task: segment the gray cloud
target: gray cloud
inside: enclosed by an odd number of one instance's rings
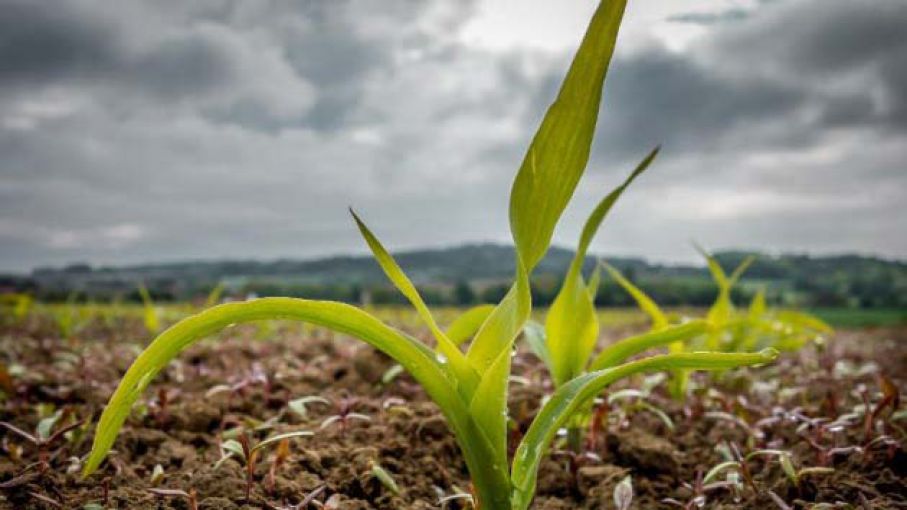
[[[475,12],[475,2],[338,0],[330,2],[101,2],[97,0],[71,0],[64,2],[5,2],[0,20],[0,270],[81,260],[109,263],[188,258],[305,256],[363,250],[344,209],[352,203],[394,248],[480,240],[507,241],[506,194],[524,148],[559,83],[569,57],[530,50],[492,51],[462,43],[457,33]],[[695,256],[686,244],[692,237],[711,245],[827,251],[858,250],[907,257],[907,247],[897,233],[904,231],[905,127],[907,120],[907,38],[894,29],[907,23],[901,1],[881,0],[870,10],[841,0],[778,0],[740,14],[711,13],[703,37],[681,52],[652,44],[619,54],[610,73],[591,171],[556,241],[573,245],[584,214],[629,165],[657,143],[665,146],[660,160],[618,207],[595,248],[676,260]]]
[[[6,87],[58,79],[64,76],[90,76],[103,72],[116,57],[107,40],[112,34],[109,26],[85,16],[68,4],[52,5],[26,1],[5,1],[0,9],[0,85]]]

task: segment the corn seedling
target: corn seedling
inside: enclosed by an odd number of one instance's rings
[[[225,285],[222,283],[218,283],[208,294],[204,303],[204,309],[210,308],[220,303],[222,298],[223,292],[225,289]]]
[[[29,314],[34,304],[34,299],[31,295],[24,293],[13,293],[9,294],[4,294],[0,295],[0,310],[3,316],[9,316],[14,323],[19,323],[25,320]]]
[[[620,364],[632,356],[651,348],[685,341],[703,333],[705,329],[705,322],[701,321],[658,329],[646,334],[625,339],[607,347],[593,357],[599,334],[599,324],[594,303],[600,279],[600,268],[597,267],[587,284],[582,274],[582,267],[585,261],[588,248],[605,217],[624,191],[652,163],[658,152],[656,148],[642,161],[624,182],[601,200],[587,219],[574,257],[568,269],[563,283],[546,317],[544,328],[530,321],[525,329],[525,337],[531,349],[545,364],[551,374],[556,388],[589,371],[603,370]],[[577,414],[568,426],[567,442],[573,451],[578,452],[582,443],[582,426],[588,414],[588,409]]]
[[[633,286],[613,268],[605,264],[598,266],[587,284],[581,272],[588,247],[606,215],[626,188],[648,167],[657,155],[657,148],[647,156],[621,185],[602,199],[587,220],[576,252],[560,290],[546,317],[544,327],[530,321],[524,329],[524,336],[530,348],[547,366],[557,387],[588,371],[602,370],[619,365],[631,357],[647,350],[668,345],[677,350],[677,346],[707,332],[707,321],[696,320],[672,324],[652,300]],[[601,267],[605,267],[636,299],[642,309],[652,318],[653,327],[648,333],[621,340],[601,350],[597,355],[593,356],[599,333],[599,325],[594,303],[599,283]],[[567,441],[573,451],[578,451],[582,442],[581,428],[588,415],[588,409],[576,415],[568,429]]]
[[[715,257],[697,245],[697,249],[706,259],[709,270],[718,288],[718,295],[705,316],[706,329],[693,336],[668,344],[669,352],[678,353],[686,350],[706,348],[711,351],[734,352],[755,352],[768,348],[786,351],[797,350],[810,341],[817,341],[825,334],[831,333],[832,329],[822,321],[808,314],[791,310],[771,310],[767,308],[764,288],[756,292],[746,312],[737,312],[731,298],[732,289],[756,258],[747,257],[728,275]],[[613,279],[634,299],[638,307],[651,319],[651,332],[666,331],[679,322],[662,310],[656,302],[615,268],[603,262],[602,265]],[[673,372],[669,387],[670,393],[678,400],[686,397],[689,376],[687,372],[680,370]]]
[[[706,259],[709,270],[718,288],[718,294],[715,301],[708,311],[707,318],[714,327],[712,334],[707,337],[707,343],[710,348],[733,352],[748,351],[769,347],[784,351],[794,351],[799,349],[809,341],[818,340],[824,335],[832,332],[831,327],[812,315],[791,310],[772,311],[767,308],[764,287],[755,293],[747,311],[741,314],[736,311],[731,298],[732,289],[755,260],[753,256],[745,257],[729,276],[722,267],[716,257],[697,245],[697,249]]]
[[[69,339],[73,336],[80,325],[77,323],[78,315],[76,307],[76,301],[79,295],[74,292],[69,294],[65,303],[62,307],[56,307],[52,308],[52,316],[61,337],[65,339]]]
[[[265,298],[216,306],[180,321],[157,337],[130,367],[100,418],[84,475],[92,474],[104,459],[137,398],[166,364],[192,343],[234,324],[260,320],[283,319],[305,321],[367,342],[399,363],[424,389],[428,396],[438,405],[456,439],[472,479],[477,507],[483,510],[526,510],[534,497],[538,466],[555,436],[587,402],[617,380],[639,373],[676,369],[726,370],[733,367],[768,363],[776,357],[773,351],[754,353],[684,353],[656,356],[602,369],[593,363],[587,373],[576,370],[575,356],[558,354],[558,376],[563,382],[541,408],[517,447],[510,466],[508,455],[507,394],[513,344],[531,314],[530,274],[547,252],[554,230],[576,187],[588,161],[605,77],[627,0],[607,0],[599,4],[559,92],[532,141],[512,186],[509,211],[511,231],[516,248],[515,279],[508,292],[487,316],[464,351],[439,326],[413,284],[363,222],[354,215],[356,223],[382,269],[415,308],[437,342],[435,349],[388,325],[363,309],[337,302],[284,298]],[[248,458],[253,449],[237,445]],[[584,338],[558,337],[566,341],[588,341]],[[584,296],[585,288],[573,291],[575,296]]]
[[[143,304],[143,322],[146,329],[150,334],[154,335],[158,333],[160,329],[160,319],[154,302],[148,290],[143,283],[138,286],[138,291]]]

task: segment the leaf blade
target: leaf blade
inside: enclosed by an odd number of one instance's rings
[[[518,448],[514,458],[511,477],[514,488],[514,509],[521,510],[527,508],[534,492],[538,466],[556,433],[584,403],[615,381],[636,373],[660,370],[722,370],[738,366],[768,363],[777,357],[777,351],[768,350],[758,353],[681,353],[656,356],[628,363],[612,368],[588,373],[570,381],[556,390],[537,415]]]
[[[389,327],[365,312],[347,304],[324,301],[313,301],[291,298],[264,298],[250,301],[218,305],[182,320],[159,335],[132,364],[105,408],[98,423],[91,452],[83,470],[83,476],[87,476],[96,470],[107,454],[133,405],[153,378],[167,363],[195,341],[237,323],[276,318],[299,320],[319,325],[362,339],[397,360],[421,383],[432,398],[438,397],[441,406],[453,428],[466,429],[462,422],[467,410],[453,387],[450,377],[435,359],[432,351],[421,343]]]
[[[448,327],[445,332],[448,338],[456,345],[461,345],[470,339],[477,333],[496,306],[489,304],[484,304],[472,307],[457,317]]]
[[[354,219],[360,232],[371,250],[374,257],[388,278],[395,286],[412,304],[423,321],[429,328],[438,343],[438,350],[449,363],[453,371],[457,374],[458,388],[468,399],[479,382],[479,375],[456,344],[441,330],[417,289],[387,250],[356,213],[350,208],[350,213]]]
[[[614,49],[620,24],[627,0],[615,0],[600,2],[573,60],[556,99],[549,108],[531,143],[513,184],[510,205],[510,224],[517,250],[528,271],[532,270],[547,250],[556,224],[571,197],[588,161],[600,104],[604,82]]]
[[[645,171],[657,155],[659,149],[656,148],[646,156],[620,185],[605,196],[596,206],[585,222],[576,252],[569,268],[563,284],[550,309],[546,318],[546,341],[552,364],[552,375],[558,385],[563,383],[581,373],[588,362],[597,342],[599,331],[598,319],[595,313],[594,299],[590,294],[581,273],[588,249],[604,219],[622,194],[636,178]]]

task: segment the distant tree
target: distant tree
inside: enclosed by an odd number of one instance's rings
[[[453,297],[455,304],[465,306],[475,304],[477,297],[469,283],[463,280],[459,280],[456,284],[453,290]]]
[[[480,301],[483,303],[489,303],[493,304],[501,301],[508,291],[508,287],[504,285],[490,285],[481,291],[480,296]]]

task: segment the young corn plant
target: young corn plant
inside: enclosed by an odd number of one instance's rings
[[[683,325],[687,319],[680,319],[669,316],[654,300],[622,274],[618,269],[602,261],[601,265],[607,270],[613,280],[627,292],[635,301],[639,309],[649,316],[651,323],[650,333],[655,334],[668,331]],[[667,343],[669,353],[674,354],[683,353],[686,349],[686,343],[693,343],[711,332],[717,327],[707,319],[703,321],[694,321],[688,322],[703,328],[697,331],[690,331],[691,336],[684,336],[674,341]],[[682,400],[686,396],[689,377],[688,371],[681,369],[671,371],[672,377],[668,384],[669,393],[677,400]],[[696,326],[687,326],[694,329]]]
[[[832,332],[832,328],[819,319],[809,314],[792,310],[771,310],[767,308],[764,288],[757,291],[745,313],[737,311],[731,299],[731,291],[746,270],[756,259],[752,256],[745,258],[729,276],[714,256],[697,246],[707,261],[710,272],[718,288],[718,295],[705,316],[706,329],[690,337],[669,344],[669,352],[676,353],[691,349],[704,349],[728,352],[754,352],[767,348],[783,351],[796,351],[811,341],[815,341]],[[672,317],[660,308],[654,300],[613,267],[603,262],[603,266],[614,280],[636,301],[637,305],[652,320],[651,332],[665,331],[686,320]],[[670,393],[677,399],[685,398],[690,374],[683,371],[675,371],[669,385]]]
[[[718,370],[769,362],[776,356],[772,351],[749,354],[721,353],[684,353],[661,355],[579,374],[563,381],[538,413],[516,449],[511,463],[508,457],[507,396],[513,344],[532,312],[529,276],[547,251],[555,228],[576,187],[588,160],[605,77],[627,0],[606,0],[599,4],[559,92],[532,141],[511,189],[509,214],[516,258],[514,282],[505,296],[486,317],[464,351],[438,325],[413,284],[362,221],[353,215],[381,268],[416,309],[438,344],[432,348],[361,309],[344,303],[290,298],[265,298],[216,306],[180,321],[159,335],[131,365],[101,416],[83,473],[86,477],[97,470],[111,448],[131,408],[158,372],[190,344],[234,324],[258,320],[285,319],[307,322],[363,340],[389,356],[409,372],[441,410],[461,450],[471,478],[477,506],[483,510],[526,510],[534,497],[537,469],[555,435],[587,402],[616,380],[638,373],[674,369]]]
[[[769,310],[766,304],[764,288],[755,293],[747,311],[737,312],[730,297],[732,289],[755,260],[755,256],[749,256],[743,259],[730,275],[726,273],[715,256],[697,246],[697,250],[706,258],[709,270],[719,290],[716,300],[708,311],[707,319],[713,325],[712,334],[707,337],[706,342],[709,348],[731,352],[750,351],[761,348],[770,347],[784,351],[794,351],[800,349],[808,342],[817,340],[833,331],[831,327],[819,319],[809,314],[792,310]]]
[[[600,266],[597,266],[588,283],[584,280],[582,269],[589,246],[605,217],[627,187],[651,164],[659,151],[656,147],[636,168],[624,182],[601,200],[586,221],[575,255],[568,269],[563,283],[547,314],[544,326],[529,321],[523,333],[530,348],[544,363],[551,374],[555,386],[559,387],[585,373],[616,367],[632,356],[656,347],[684,342],[701,335],[707,331],[707,322],[700,320],[691,321],[670,326],[662,316],[652,321],[656,325],[650,332],[621,340],[605,348],[593,357],[599,336],[599,324],[594,303],[600,279]],[[567,428],[568,448],[578,453],[583,442],[582,431],[590,413],[588,406],[584,412],[577,413]]]
[[[34,305],[34,298],[29,294],[23,293],[1,294],[0,297],[0,316],[8,316],[12,319],[13,323],[19,323],[26,319]]]
[[[137,288],[143,303],[143,322],[146,329],[152,335],[157,334],[160,330],[160,321],[155,304],[149,292],[144,284],[140,284]]]

